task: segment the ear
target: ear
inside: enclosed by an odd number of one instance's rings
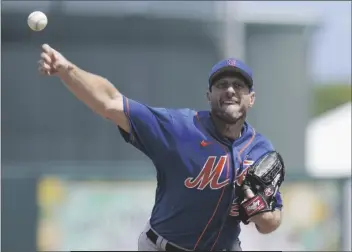
[[[207,99],[209,103],[210,101],[210,94],[211,96],[209,89],[206,93]]]
[[[249,107],[253,107],[253,106],[255,102],[255,92],[251,92],[250,97],[250,102]]]

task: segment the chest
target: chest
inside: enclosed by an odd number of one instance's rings
[[[213,139],[205,138],[199,138],[198,141],[187,142],[183,144],[179,162],[180,162],[180,174],[184,180],[185,188],[203,190],[205,189],[218,190],[235,181],[237,175],[241,170],[243,165],[242,156],[243,152],[239,151],[237,148],[224,145]]]

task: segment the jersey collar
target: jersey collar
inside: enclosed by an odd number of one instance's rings
[[[198,114],[199,121],[207,132],[209,134],[218,141],[223,144],[230,147],[231,146],[235,143],[240,144],[250,137],[252,136],[252,129],[250,125],[246,122],[245,122],[243,127],[241,133],[240,137],[234,141],[224,137],[217,131],[214,124],[210,114],[210,111],[199,111]]]

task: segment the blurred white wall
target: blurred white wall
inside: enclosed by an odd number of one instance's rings
[[[346,104],[325,113],[319,117],[312,120],[308,126],[306,132],[306,163],[307,171],[312,175],[318,177],[351,177],[351,103],[346,103]]]

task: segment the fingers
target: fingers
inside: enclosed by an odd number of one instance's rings
[[[52,69],[50,65],[48,64],[43,60],[39,60],[38,63],[39,64],[38,71],[42,74],[46,75],[50,75],[52,71]]]
[[[50,71],[48,71],[44,69],[41,67],[39,67],[38,70],[40,74],[45,75],[50,75]]]
[[[38,62],[39,66],[45,70],[50,70],[51,68],[50,64],[47,63],[43,60],[39,60]]]
[[[47,44],[43,44],[42,47],[43,52],[42,52],[40,56],[39,67],[38,69],[40,73],[47,75],[55,75],[64,69],[66,69],[65,67],[67,66],[67,70],[70,66],[67,60],[58,52]]]
[[[50,55],[53,54],[53,49],[47,44],[43,44],[42,46],[42,50],[46,53]]]
[[[243,189],[244,189],[244,195],[246,199],[250,199],[254,197],[255,195],[251,189],[249,189],[251,188],[245,185]]]
[[[51,70],[52,60],[52,53],[49,46],[45,44],[42,46],[43,50],[43,51],[40,56],[41,60],[38,61],[39,66],[38,69],[39,72],[44,75],[50,75],[52,68]]]
[[[43,52],[42,52],[40,56],[43,61],[48,64],[51,64],[52,62],[51,58],[47,53]]]
[[[63,66],[61,64],[63,63],[59,61],[55,58],[54,59],[54,63],[52,65],[54,69],[58,70]]]
[[[58,52],[47,44],[43,44],[42,46],[42,50],[46,53],[51,57],[55,57],[58,55],[56,55]]]
[[[40,60],[38,62],[39,66],[38,71],[42,74],[46,75],[50,75],[55,72],[55,66],[57,62],[56,63],[57,60],[56,51],[47,44],[43,44],[42,47],[43,52],[42,52],[40,56]]]

